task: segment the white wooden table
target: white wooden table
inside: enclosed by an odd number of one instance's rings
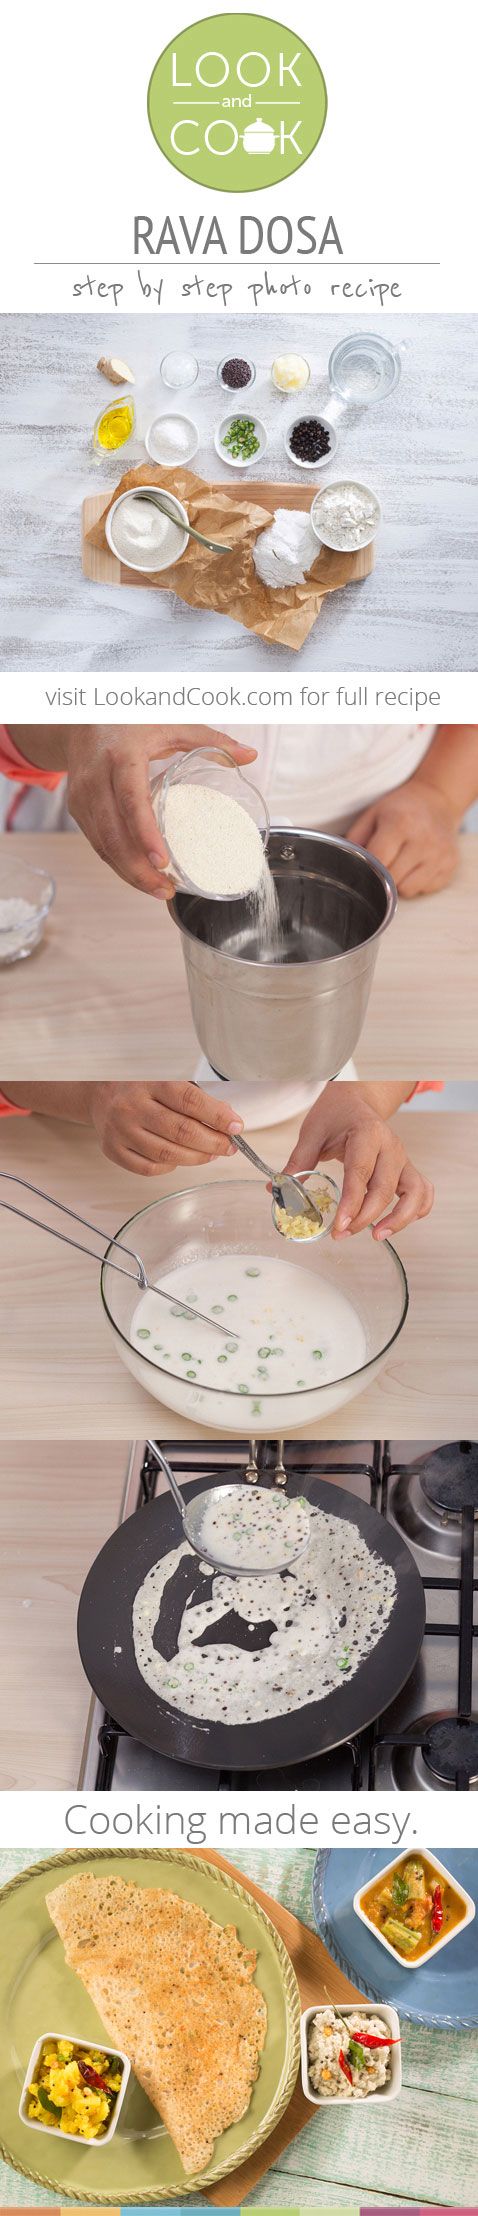
[[[341,316],[230,318],[208,315],[185,318],[87,315],[5,316],[0,321],[2,520],[0,546],[2,597],[0,656],[4,669],[160,672],[231,671],[238,680],[250,671],[357,669],[436,671],[477,668],[475,536],[478,511],[476,485],[476,355],[478,318],[471,316],[385,316],[380,327],[396,344],[406,343],[401,380],[391,399],[343,420],[334,474],[352,474],[375,486],[384,507],[375,571],[365,583],[330,597],[301,656],[267,646],[224,618],[189,610],[170,594],[89,585],[82,576],[80,550],[81,503],[86,492],[112,491],[122,472],[121,455],[97,462],[90,441],[95,416],[114,390],[96,373],[97,357],[116,352],[135,370],[139,431],[169,402],[191,412],[201,432],[196,465],[203,476],[230,480],[230,472],[214,453],[213,428],[230,404],[217,382],[216,368],[225,351],[251,354],[258,372],[252,395],[258,414],[266,417],[270,440],[264,464],[250,472],[252,486],[266,469],[267,478],[303,482],[284,455],[283,430],[296,406],[273,391],[269,375],[272,357],[292,344],[311,361],[313,376],[300,405],[323,408],[328,399],[327,363],[334,345],[348,330]],[[160,359],[172,346],[189,343],[201,361],[197,386],[177,400],[159,381]],[[124,460],[146,458],[140,436]],[[360,327],[375,330],[377,318],[363,316]]]

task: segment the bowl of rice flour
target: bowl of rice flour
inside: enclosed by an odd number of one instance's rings
[[[153,782],[152,797],[159,828],[168,851],[170,872],[177,886],[216,900],[246,897],[264,899],[264,878],[268,877],[266,850],[270,827],[268,809],[260,792],[218,748],[197,749],[174,760],[166,774]]]
[[[183,526],[189,522],[186,509],[168,486],[155,485],[150,487],[141,486],[141,493],[160,493],[164,491],[171,514],[167,514],[158,507],[154,499],[138,499],[134,488],[123,492],[113,503],[105,520],[105,533],[110,549],[123,565],[135,571],[153,574],[172,568],[184,553],[188,543],[188,531]]]
[[[318,541],[333,550],[344,552],[355,552],[370,545],[377,533],[381,520],[381,508],[376,493],[358,481],[351,478],[325,484],[316,494],[310,512],[310,523]]]

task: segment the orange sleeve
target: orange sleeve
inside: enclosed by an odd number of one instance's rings
[[[27,1108],[23,1108],[8,1100],[4,1093],[0,1092],[0,1117],[12,1115],[29,1115],[32,1111]]]
[[[34,785],[51,790],[55,789],[61,781],[64,772],[47,770],[30,763],[17,748],[7,727],[0,725],[0,772],[13,781],[33,786]]]

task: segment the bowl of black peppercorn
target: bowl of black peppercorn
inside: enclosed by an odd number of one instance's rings
[[[333,424],[326,418],[314,413],[310,412],[296,417],[288,427],[285,437],[285,447],[289,460],[298,468],[316,471],[327,466],[334,458],[337,448],[337,435]]]

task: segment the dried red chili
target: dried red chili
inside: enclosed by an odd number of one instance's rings
[[[106,2094],[108,2098],[111,2098],[111,2090],[104,2079],[90,2066],[78,2059],[78,2067],[85,2082],[88,2086],[96,2090],[100,2090]]]
[[[437,1885],[433,1890],[432,1895],[432,1900],[431,1923],[433,1932],[437,1933],[442,1929],[444,1911],[443,1908],[443,1900],[441,1888]]]
[[[340,2068],[351,2085],[353,2085],[353,2079],[352,2072],[344,2056],[343,2050],[340,2050],[338,2058]]]

